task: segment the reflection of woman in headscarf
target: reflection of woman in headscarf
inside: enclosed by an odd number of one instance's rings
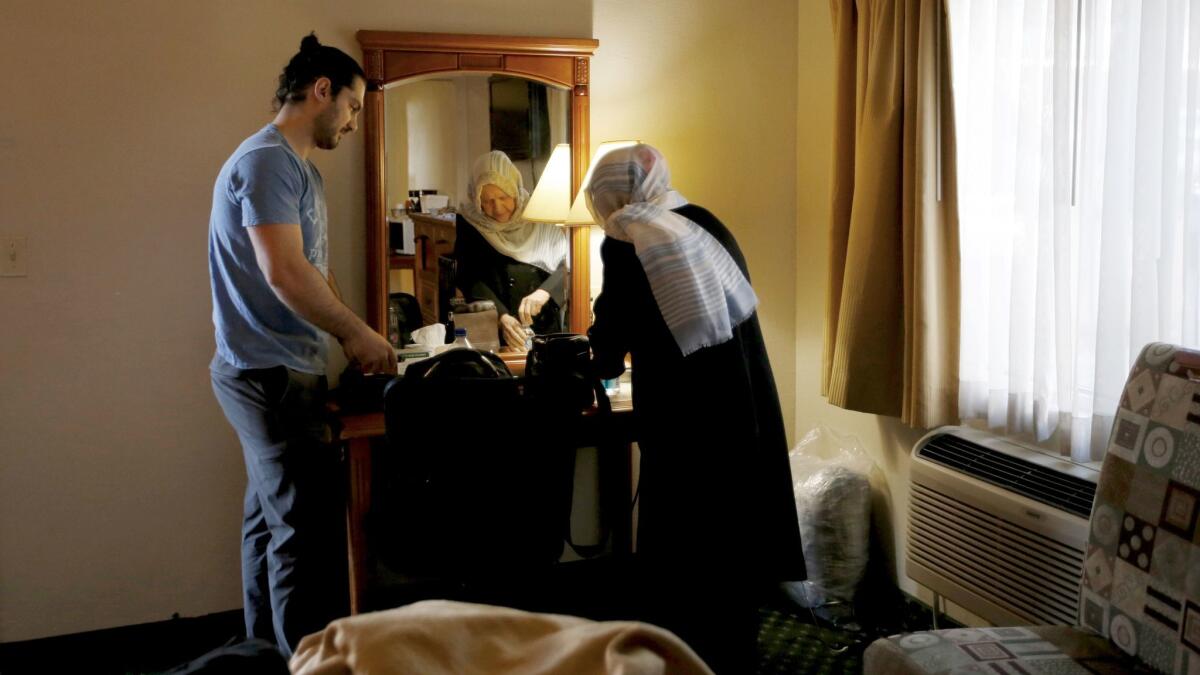
[[[456,284],[468,301],[489,300],[495,302],[500,318],[500,338],[510,347],[523,347],[525,340],[524,326],[531,326],[538,335],[562,331],[562,308],[565,303],[565,282],[568,245],[565,231],[553,225],[525,221],[522,216],[528,197],[520,173],[503,152],[492,151],[476,159],[473,166],[466,199],[461,206],[456,228],[455,257],[457,261]]]
[[[654,147],[639,145],[612,151],[597,164],[585,193],[593,215],[607,235],[602,245],[603,288],[594,305],[595,322],[589,333],[598,375],[609,378],[622,373],[626,354],[632,355],[634,400],[641,457],[637,551],[647,573],[643,593],[651,604],[645,619],[676,631],[718,672],[753,672],[756,608],[767,590],[780,581],[806,578],[787,455],[788,450],[781,408],[756,313],[757,298],[750,285],[746,263],[733,236],[717,218],[671,189],[666,161]]]

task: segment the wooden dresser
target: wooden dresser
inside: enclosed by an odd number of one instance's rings
[[[439,257],[451,257],[454,249],[456,230],[454,221],[418,213],[409,214],[414,224],[415,256],[414,261],[414,294],[421,309],[423,324],[428,325],[440,322],[439,310],[442,300],[439,295],[442,287],[440,283]]]

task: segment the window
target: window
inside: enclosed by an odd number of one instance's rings
[[[1195,0],[948,0],[958,154],[962,273],[960,414],[1011,434],[1054,444],[1081,461],[1100,458],[1130,365],[1142,347],[1152,340],[1200,346],[1200,3]]]

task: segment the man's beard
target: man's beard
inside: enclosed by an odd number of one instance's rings
[[[340,140],[340,130],[334,125],[334,108],[331,107],[316,118],[316,122],[314,132],[314,142],[317,147],[326,150],[330,150],[336,148]]]

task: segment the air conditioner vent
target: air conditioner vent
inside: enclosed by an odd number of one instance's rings
[[[958,436],[944,433],[934,436],[918,450],[918,456],[1056,508],[1086,518],[1090,516],[1096,487],[1094,483],[988,448]]]

